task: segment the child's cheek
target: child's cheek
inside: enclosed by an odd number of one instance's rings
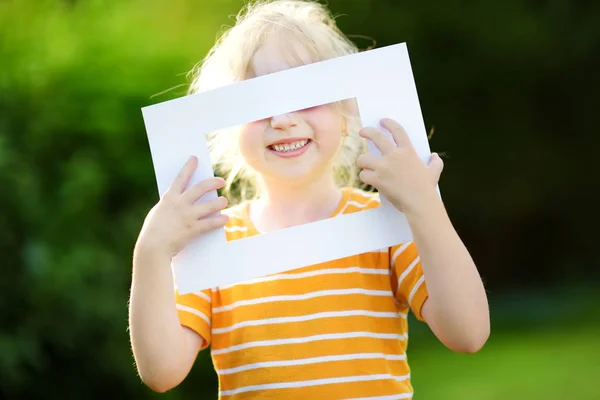
[[[342,129],[342,117],[340,113],[335,111],[335,109],[330,105],[323,105],[306,110],[305,115],[306,120],[318,134],[329,133],[339,133],[341,137]],[[334,135],[335,138],[338,135]]]
[[[262,133],[264,130],[260,121],[259,121],[241,125],[238,135],[238,144],[241,155],[247,159],[253,159],[257,157],[258,153],[263,151],[264,146]]]

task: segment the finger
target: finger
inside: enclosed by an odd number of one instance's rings
[[[436,183],[438,182],[444,167],[444,165],[443,161],[439,156],[437,153],[432,153],[428,164],[430,172],[432,176],[432,178]]]
[[[229,216],[225,215],[226,214],[222,214],[217,216],[199,220],[196,223],[193,230],[195,235],[197,235],[220,228],[226,225],[229,220]]]
[[[380,160],[379,158],[371,154],[365,153],[366,154],[362,154],[357,157],[357,166],[362,169],[365,169],[374,170],[378,167]]]
[[[217,198],[202,202],[198,204],[193,207],[193,213],[195,218],[198,219],[205,217],[218,212],[226,208],[228,204],[227,198],[222,197]]]
[[[400,147],[412,147],[412,144],[408,135],[404,128],[397,122],[388,118],[386,118],[381,121],[381,125],[391,133],[397,146]]]
[[[179,193],[183,192],[187,186],[193,174],[196,169],[198,160],[195,156],[191,156],[187,161],[180,171],[175,179],[170,186],[169,190]]]
[[[396,147],[392,140],[388,137],[381,131],[375,128],[364,128],[360,130],[359,135],[369,140],[371,140],[380,151],[384,155],[390,152]]]
[[[366,184],[375,187],[377,186],[377,176],[375,172],[371,170],[363,169],[359,174],[359,179]]]
[[[224,179],[219,177],[205,179],[193,185],[187,189],[184,193],[184,201],[188,203],[193,203],[208,193],[212,191],[217,190],[223,187],[225,183]]]

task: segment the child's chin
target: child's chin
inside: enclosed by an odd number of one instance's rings
[[[283,184],[287,184],[292,186],[305,185],[309,184],[314,178],[314,172],[309,170],[298,170],[282,171],[280,170],[271,175]]]

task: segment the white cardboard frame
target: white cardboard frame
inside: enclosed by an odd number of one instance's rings
[[[357,98],[362,125],[380,128],[389,135],[378,123],[383,118],[391,118],[403,125],[420,158],[425,162],[429,159],[430,151],[406,44],[403,43],[286,70],[233,84],[213,90],[184,97],[149,106],[142,109],[160,196],[162,197],[190,155],[198,156],[199,164],[190,185],[214,176],[205,135],[216,130],[243,124],[277,115],[349,98]],[[172,265],[179,290],[182,294],[241,282],[264,276],[389,247],[412,240],[410,228],[403,214],[381,195],[382,206],[373,209],[328,219],[230,242],[226,240],[224,229],[215,230],[194,240],[172,260]],[[379,156],[379,150],[369,143],[369,151]],[[205,196],[202,200],[217,198],[216,191]]]

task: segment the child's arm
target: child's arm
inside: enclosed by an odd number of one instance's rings
[[[429,202],[424,202],[419,209],[406,213],[407,217],[421,261],[429,296],[422,307],[421,314],[439,340],[454,351],[471,353],[479,350],[487,341],[490,331],[489,310],[484,286],[472,258],[454,229],[439,197],[435,195]]]
[[[221,227],[226,224],[228,217],[224,215],[203,218],[225,208],[227,203],[223,197],[196,204],[197,200],[210,191],[223,187],[224,181],[219,178],[205,180],[187,189],[188,183],[197,165],[197,159],[191,158],[160,201],[150,212],[145,220],[136,245],[133,258],[133,273],[130,304],[129,328],[133,353],[141,379],[155,391],[164,392],[176,386],[187,376],[204,341],[202,337],[190,329],[182,326],[177,311],[175,288],[171,266],[171,258],[181,251],[191,239],[207,231]]]
[[[413,148],[409,138],[400,125],[390,120],[383,120],[382,125],[393,134],[394,142],[380,131],[372,128],[361,129],[361,136],[373,141],[382,153],[381,158],[365,153],[356,161],[361,169],[360,178],[367,184],[375,187],[399,209],[405,213],[413,234],[415,244],[418,250],[428,291],[428,298],[422,307],[421,314],[438,338],[447,346],[455,351],[472,352],[479,350],[487,340],[490,330],[489,310],[485,289],[476,267],[467,250],[451,224],[442,202],[435,190],[444,165],[438,155],[433,155],[429,166],[423,164]]]
[[[164,392],[178,385],[188,374],[195,360],[203,340],[198,334],[180,324],[176,308],[173,280],[170,264],[170,257],[155,252],[151,250],[137,247],[135,251],[133,262],[133,274],[130,303],[130,334],[132,348],[139,374],[144,383],[157,392]]]

